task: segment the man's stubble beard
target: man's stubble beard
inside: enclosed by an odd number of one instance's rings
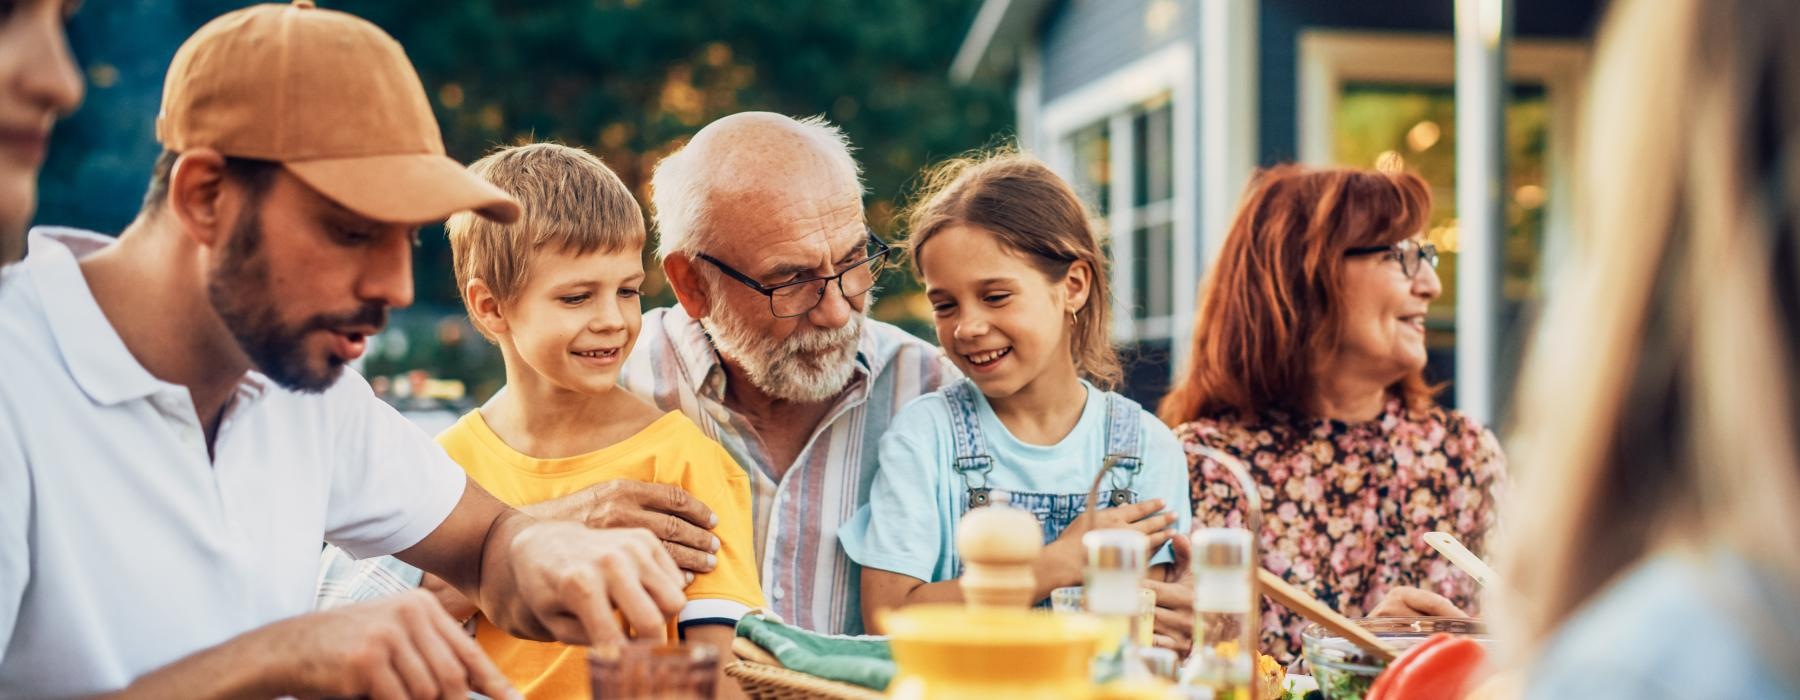
[[[273,291],[269,287],[268,258],[262,247],[264,233],[255,207],[243,211],[234,226],[219,263],[208,273],[207,292],[210,303],[254,367],[282,387],[295,392],[318,393],[332,386],[342,374],[344,361],[328,353],[323,368],[315,369],[307,363],[304,341],[312,331],[347,326],[385,327],[386,308],[369,303],[351,314],[316,315],[297,327],[281,324]]]
[[[868,309],[874,304],[874,289],[866,293],[862,310],[852,314],[849,322],[836,329],[793,334],[778,341],[750,327],[735,309],[720,307],[700,321],[720,354],[738,365],[758,389],[774,398],[795,403],[819,403],[838,396],[850,382],[855,370],[855,359]]]

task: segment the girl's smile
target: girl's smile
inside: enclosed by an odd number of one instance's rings
[[[1044,393],[1063,395],[1079,385],[1071,347],[1071,312],[1087,299],[1086,275],[1074,269],[1056,281],[1023,255],[1006,247],[992,234],[976,226],[952,225],[935,234],[917,253],[920,273],[933,310],[939,343],[957,367],[972,379],[987,398],[1003,405],[1011,398]]]

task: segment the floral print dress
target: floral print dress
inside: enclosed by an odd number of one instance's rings
[[[1347,616],[1364,617],[1393,585],[1409,585],[1442,594],[1471,614],[1476,614],[1477,585],[1422,541],[1422,536],[1435,530],[1452,533],[1479,556],[1495,519],[1497,489],[1504,480],[1504,457],[1493,434],[1470,418],[1439,407],[1413,411],[1394,399],[1375,420],[1356,424],[1326,419],[1301,419],[1277,410],[1254,416],[1228,410],[1175,428],[1188,454],[1195,527],[1246,527],[1241,495],[1228,470],[1193,451],[1195,445],[1207,445],[1243,460],[1258,483],[1264,511],[1259,544],[1263,566]],[[1287,665],[1301,655],[1300,631],[1308,623],[1298,614],[1264,600],[1262,650]]]

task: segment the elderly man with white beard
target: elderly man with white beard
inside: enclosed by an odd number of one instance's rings
[[[751,478],[755,543],[764,593],[774,612],[791,624],[826,633],[861,633],[859,573],[837,545],[837,529],[866,501],[876,466],[876,446],[892,415],[908,402],[959,377],[935,346],[865,315],[873,304],[876,275],[892,253],[865,223],[859,170],[843,132],[826,121],[752,112],[725,117],[703,128],[686,146],[658,163],[652,182],[659,259],[681,304],[645,313],[642,334],[623,371],[622,384],[666,410],[681,410],[724,446]]]
[[[842,131],[823,120],[749,111],[722,118],[699,131],[687,145],[658,163],[652,183],[659,258],[680,305],[644,312],[639,336],[624,365],[619,383],[665,411],[679,410],[724,448],[750,477],[755,554],[764,595],[772,611],[791,624],[824,633],[861,634],[860,571],[838,547],[837,529],[867,500],[877,465],[877,445],[891,418],[904,404],[961,377],[935,346],[867,316],[878,271],[893,253],[865,224],[859,168]],[[579,521],[600,528],[642,527],[659,537],[678,566],[692,574],[713,570],[721,542],[709,532],[717,519],[699,500],[672,486],[613,479],[554,500],[520,508],[538,518]],[[330,547],[323,555],[318,602],[321,609],[377,598],[422,585],[418,571],[387,557],[358,561]]]

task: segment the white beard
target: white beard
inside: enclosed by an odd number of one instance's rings
[[[743,369],[752,384],[773,398],[796,403],[817,403],[836,397],[847,385],[855,370],[855,359],[866,311],[874,303],[871,293],[862,313],[853,313],[848,323],[834,330],[797,333],[783,340],[777,340],[750,328],[732,309],[721,308],[699,321],[709,334],[716,349]]]

